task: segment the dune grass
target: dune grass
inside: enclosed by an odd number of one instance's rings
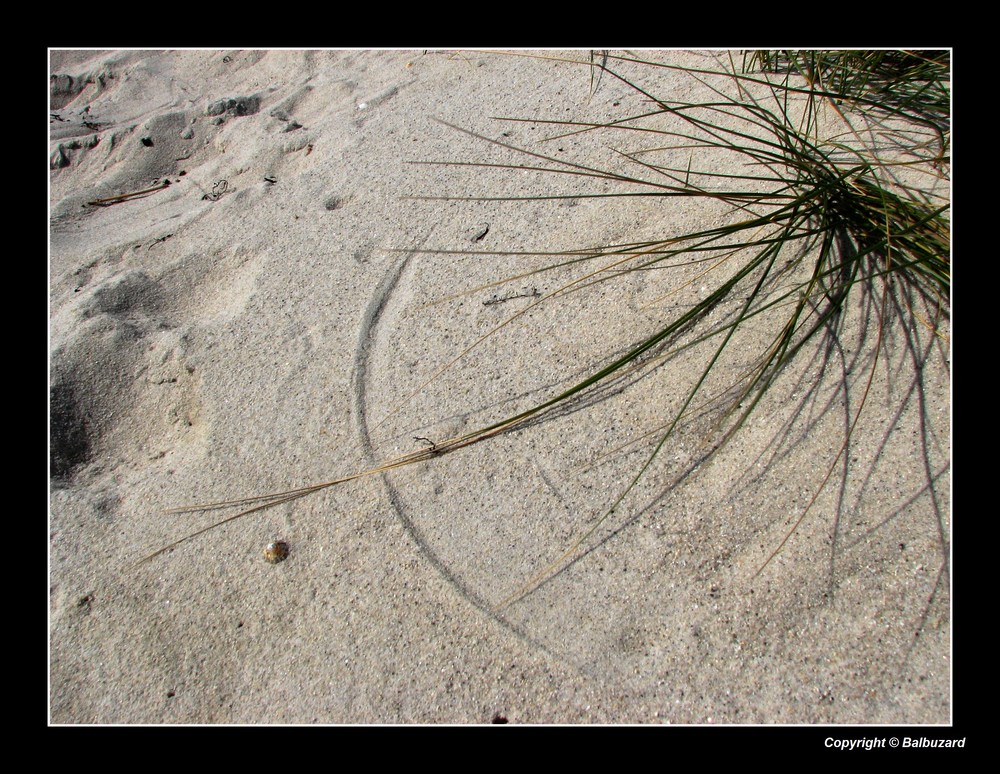
[[[938,334],[949,315],[950,249],[947,186],[950,96],[948,52],[810,52],[753,52],[718,69],[679,68],[715,96],[693,103],[659,98],[631,73],[676,67],[646,58],[606,54],[579,60],[593,80],[615,78],[648,101],[646,111],[607,124],[506,117],[547,127],[554,137],[583,132],[607,132],[621,163],[613,169],[585,165],[453,128],[519,156],[519,163],[448,160],[420,163],[503,168],[602,183],[594,192],[520,197],[479,196],[480,200],[603,197],[680,197],[726,204],[731,215],[715,226],[652,240],[541,253],[549,261],[536,272],[579,269],[580,275],[529,305],[560,303],[585,286],[616,281],[629,273],[685,263],[705,267],[699,276],[710,288],[703,298],[651,330],[638,331],[631,347],[595,367],[590,374],[529,408],[470,432],[409,453],[371,469],[303,488],[232,501],[191,506],[177,511],[232,507],[239,511],[144,558],[143,562],[205,532],[254,512],[316,493],[339,484],[452,453],[582,400],[621,376],[660,366],[677,347],[703,346],[707,353],[701,373],[653,436],[649,454],[599,517],[497,607],[510,606],[570,562],[628,497],[692,412],[710,401],[718,408],[709,449],[718,449],[738,432],[779,378],[798,358],[837,337],[852,315],[865,315],[862,325],[875,324],[874,346],[836,458],[813,497],[772,552],[772,558],[801,524],[838,465],[865,410],[867,392],[878,366],[883,339],[892,328],[919,325]],[[722,391],[708,386],[721,373],[732,374],[733,344],[740,330],[763,320],[769,332],[766,342]],[[641,135],[646,141],[641,151],[627,150],[630,139]],[[435,373],[435,378],[468,353],[468,349]],[[421,198],[462,199],[445,194]],[[524,311],[502,324],[514,324]]]

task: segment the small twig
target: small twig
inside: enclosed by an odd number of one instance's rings
[[[212,193],[207,193],[203,195],[202,200],[217,201],[228,191],[228,181],[225,179],[221,179],[213,185]]]
[[[172,233],[156,239],[151,244],[147,246],[147,251],[156,245],[164,242],[173,236]]]
[[[428,451],[433,454],[435,454],[439,452],[437,444],[429,438],[420,436],[414,436],[413,439],[417,441],[421,441],[429,444]]]
[[[526,289],[524,293],[515,293],[501,297],[495,295],[490,299],[483,302],[484,307],[505,302],[513,299],[522,298],[528,298],[541,297],[542,295],[540,291],[536,288],[532,288],[530,291]]]
[[[157,186],[143,190],[97,200],[87,202],[87,206],[109,206],[139,197],[148,195],[164,189],[170,186],[169,180],[164,180],[163,183]]]

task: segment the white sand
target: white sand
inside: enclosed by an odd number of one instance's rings
[[[652,302],[693,274],[642,273],[529,308],[579,272],[535,275],[483,290],[475,287],[543,264],[541,258],[473,255],[472,251],[554,250],[643,239],[716,224],[727,210],[678,200],[568,199],[533,202],[450,202],[407,199],[416,195],[508,195],[615,190],[611,183],[497,168],[426,166],[409,161],[531,162],[436,122],[434,118],[548,155],[599,165],[649,139],[586,134],[540,143],[552,131],[493,115],[608,122],[649,108],[642,96],[606,75],[593,92],[587,67],[524,57],[442,52],[55,51],[51,56],[51,353],[53,481],[51,496],[51,721],[58,723],[487,723],[498,714],[515,723],[947,723],[950,718],[950,580],[942,570],[949,509],[949,385],[944,354],[934,349],[918,383],[901,333],[887,340],[853,445],[846,485],[841,467],[777,558],[755,576],[820,486],[844,439],[843,378],[854,410],[872,363],[859,361],[851,378],[807,353],[729,446],[678,484],[675,476],[696,458],[707,421],[686,427],[579,559],[517,604],[495,609],[601,516],[646,459],[650,441],[604,456],[665,422],[705,363],[705,347],[679,356],[653,374],[522,430],[382,477],[367,478],[238,520],[130,570],[140,558],[225,514],[165,515],[169,508],[321,483],[485,424],[549,397],[704,290],[706,278],[664,301]],[[660,93],[682,100],[698,92],[689,76],[665,70],[649,77]],[[407,402],[427,379],[504,319],[528,311]],[[287,562],[267,564],[262,549],[278,538],[292,546]],[[163,184],[164,190],[102,208],[85,204]],[[669,61],[713,66],[708,53],[674,53]],[[914,325],[920,348],[935,339]]]

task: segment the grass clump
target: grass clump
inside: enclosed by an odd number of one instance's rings
[[[691,69],[633,56],[606,56],[579,62],[601,78],[615,78],[646,100],[647,109],[627,118],[605,123],[505,118],[547,127],[558,137],[584,132],[606,132],[616,146],[640,135],[646,141],[642,150],[617,149],[615,168],[588,165],[465,132],[521,158],[518,163],[431,161],[422,163],[500,167],[611,185],[592,192],[514,197],[474,197],[479,200],[605,197],[682,198],[725,205],[730,213],[717,225],[656,239],[542,253],[550,262],[531,273],[573,271],[579,275],[532,304],[555,303],[585,289],[644,271],[683,265],[695,268],[708,289],[703,298],[647,331],[638,331],[632,345],[595,367],[587,376],[530,407],[473,431],[417,450],[372,469],[308,487],[197,508],[233,506],[240,511],[195,535],[253,512],[310,495],[340,483],[435,458],[485,440],[591,396],[614,380],[666,365],[679,350],[698,346],[705,353],[704,366],[651,437],[649,454],[598,519],[497,607],[513,604],[573,558],[623,503],[687,420],[710,405],[715,411],[707,455],[720,448],[744,425],[785,371],[806,353],[836,349],[839,336],[852,325],[875,330],[861,375],[854,378],[861,397],[854,401],[835,457],[816,492],[771,554],[773,558],[807,516],[819,493],[842,464],[865,406],[886,340],[900,330],[913,351],[916,368],[927,353],[906,332],[916,325],[944,342],[950,295],[950,231],[947,180],[949,125],[949,55],[947,51],[811,52],[748,52],[741,68]],[[662,68],[677,70],[698,81],[710,98],[681,102],[659,96],[631,73],[653,73]],[[735,344],[743,330],[758,323],[766,326],[765,343],[748,358]],[[937,471],[926,471],[932,495]]]
[[[849,103],[854,107],[888,115],[905,117],[916,123],[935,127],[944,139],[950,130],[950,50],[851,50],[847,51],[757,51],[744,55],[743,72],[747,73],[757,69],[764,72],[797,74],[803,78],[814,95]]]

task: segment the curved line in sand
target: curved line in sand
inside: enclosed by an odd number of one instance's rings
[[[379,322],[410,260],[419,250],[414,250],[405,254],[383,277],[372,296],[361,320],[352,376],[354,415],[366,464],[375,468],[377,463],[370,435],[367,404],[368,360],[372,350],[377,343]],[[489,602],[456,575],[425,539],[420,529],[410,516],[397,489],[393,485],[387,472],[379,476],[384,485],[393,508],[407,532],[430,563],[457,593],[481,612],[525,642],[560,661],[564,660],[546,646],[496,612]]]

